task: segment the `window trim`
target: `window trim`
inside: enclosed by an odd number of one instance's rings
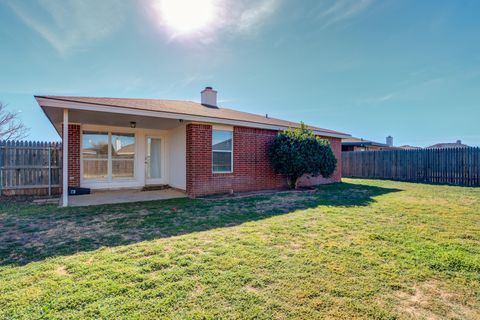
[[[212,142],[211,146],[212,150],[211,154],[212,158],[211,162],[212,164],[212,174],[228,174],[233,173],[234,169],[233,164],[234,166],[233,156],[234,158],[234,151],[233,153],[234,147],[234,135],[232,130],[225,130],[224,128],[218,129],[212,128]],[[214,131],[221,132],[227,132],[231,134],[231,139],[232,141],[231,146],[231,150],[214,150],[213,147],[213,137]],[[230,170],[224,171],[216,171],[214,170],[213,159],[213,154],[214,152],[223,153],[231,153]]]
[[[80,131],[81,135],[80,140],[80,180],[82,185],[84,182],[91,183],[112,183],[124,181],[135,181],[137,178],[137,170],[138,136],[136,132],[124,131],[119,131],[114,129],[109,128],[105,130],[99,130],[81,127]],[[84,131],[97,131],[107,133],[108,141],[108,152],[106,162],[107,160],[107,178],[101,178],[85,179],[84,174],[84,166],[83,145],[84,145],[83,141]],[[133,176],[131,177],[113,178],[112,172],[113,168],[112,162],[113,162],[112,154],[113,150],[112,145],[112,133],[119,134],[123,133],[128,134],[133,134],[135,141],[135,146],[134,148],[135,152],[133,162]]]

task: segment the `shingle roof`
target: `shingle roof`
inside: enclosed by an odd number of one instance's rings
[[[389,146],[385,144],[372,141],[363,139],[364,138],[358,138],[352,137],[350,138],[342,139],[342,144],[345,145],[353,145],[364,146],[371,145],[383,147],[387,147]]]
[[[398,148],[406,150],[419,150],[423,148],[420,147],[408,145],[401,145],[403,146],[399,146]]]
[[[179,114],[220,119],[231,120],[235,120],[268,125],[284,127],[300,127],[299,123],[263,116],[222,107],[217,108],[207,107],[199,103],[191,101],[175,100],[145,99],[119,98],[95,97],[63,96],[36,96],[36,98],[42,98],[60,101],[80,103],[106,107],[105,108],[108,113],[108,107],[117,107],[142,110]],[[332,130],[310,126],[309,129],[322,132],[333,135],[350,136],[347,134]]]
[[[427,147],[427,149],[436,149],[453,148],[467,148],[470,146],[460,143],[440,143]]]

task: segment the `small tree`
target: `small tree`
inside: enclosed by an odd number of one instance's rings
[[[321,175],[326,178],[330,177],[334,172],[336,168],[337,162],[336,158],[331,148],[329,141],[321,139],[317,136],[302,123],[300,128],[294,129],[289,128],[275,137],[269,148],[269,156],[275,172],[287,176],[288,184],[291,189],[296,188],[298,179],[305,174],[310,174],[313,176]]]
[[[6,109],[6,105],[5,105],[0,102],[0,140],[9,140],[22,139],[26,137],[28,130],[23,123],[19,120],[18,116],[18,112],[12,112]]]

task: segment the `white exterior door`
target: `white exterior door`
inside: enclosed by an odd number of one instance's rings
[[[145,183],[147,185],[151,185],[166,184],[167,182],[165,178],[165,147],[164,138],[156,136],[145,136],[146,143],[145,156],[145,170],[146,168],[145,177],[146,178]]]

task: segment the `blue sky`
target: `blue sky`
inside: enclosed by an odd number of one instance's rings
[[[0,0],[0,101],[7,103],[12,110],[21,110],[21,118],[31,129],[29,138],[37,140],[57,140],[58,136],[34,100],[33,94],[79,95],[199,100],[201,88],[210,85],[219,91],[220,104],[237,109],[315,125],[382,142],[387,135],[394,135],[396,145],[408,144],[423,146],[460,139],[469,145],[480,145],[480,18],[480,1],[356,0],[321,1],[253,0],[214,0],[215,17],[207,26],[186,34],[181,34],[166,25],[167,18],[158,9],[159,0],[121,1],[105,0],[44,0],[36,1]]]

